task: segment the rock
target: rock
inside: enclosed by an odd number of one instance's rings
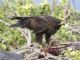
[[[4,51],[0,51],[0,60],[23,60],[24,59],[23,56],[20,55],[15,53],[8,52]]]

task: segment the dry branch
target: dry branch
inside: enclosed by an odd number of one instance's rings
[[[0,19],[0,22],[4,23],[5,25],[10,26],[11,24],[5,21]]]
[[[26,29],[19,28],[18,31],[20,31],[25,38],[26,40],[27,46],[30,46],[31,44],[31,35],[30,30],[25,28]]]
[[[80,29],[76,29],[76,28],[71,26],[67,24],[65,24],[66,29],[67,28],[74,33],[80,34]]]

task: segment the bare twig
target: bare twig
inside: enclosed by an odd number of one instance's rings
[[[67,23],[65,26],[66,27],[71,31],[74,33],[80,34],[80,29],[73,28],[73,27],[68,25]]]
[[[24,29],[27,30],[28,35],[27,44],[29,47],[31,44],[31,39],[32,41],[31,37],[32,39],[31,34],[29,29]]]
[[[64,16],[63,20],[65,20],[69,17],[71,13],[68,11],[68,14],[65,16]]]
[[[68,1],[64,6],[64,16],[63,20],[66,20],[70,15],[71,14],[69,8],[70,10],[70,0],[68,0]]]
[[[10,46],[9,47],[11,50],[11,52],[16,52],[15,49]]]
[[[27,46],[30,46],[31,44],[31,35],[30,30],[29,30],[25,28],[26,29],[19,28],[18,30],[22,33],[26,40]]]
[[[4,23],[5,25],[10,26],[11,24],[5,21],[0,19],[0,22]]]

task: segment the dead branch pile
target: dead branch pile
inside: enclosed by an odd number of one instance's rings
[[[62,51],[68,49],[68,47],[74,46],[71,48],[76,49],[78,48],[80,50],[79,48],[80,44],[80,42],[70,42],[68,43],[62,43],[58,45],[60,46],[55,47],[41,48],[39,47],[35,44],[29,45],[31,46],[26,46],[26,47],[15,50],[10,52],[0,51],[0,60],[71,60],[71,58],[67,57],[65,57],[63,53],[65,53]]]

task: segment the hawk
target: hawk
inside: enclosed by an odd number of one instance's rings
[[[36,42],[39,42],[37,43],[42,44],[42,36],[45,34],[46,43],[49,44],[51,40],[50,39],[51,35],[56,33],[60,28],[63,24],[61,19],[54,17],[46,15],[43,15],[39,16],[35,16],[25,17],[15,16],[10,19],[18,20],[19,21],[15,24],[12,24],[11,26],[25,28],[27,28],[34,31],[32,32],[35,33],[36,38]]]

